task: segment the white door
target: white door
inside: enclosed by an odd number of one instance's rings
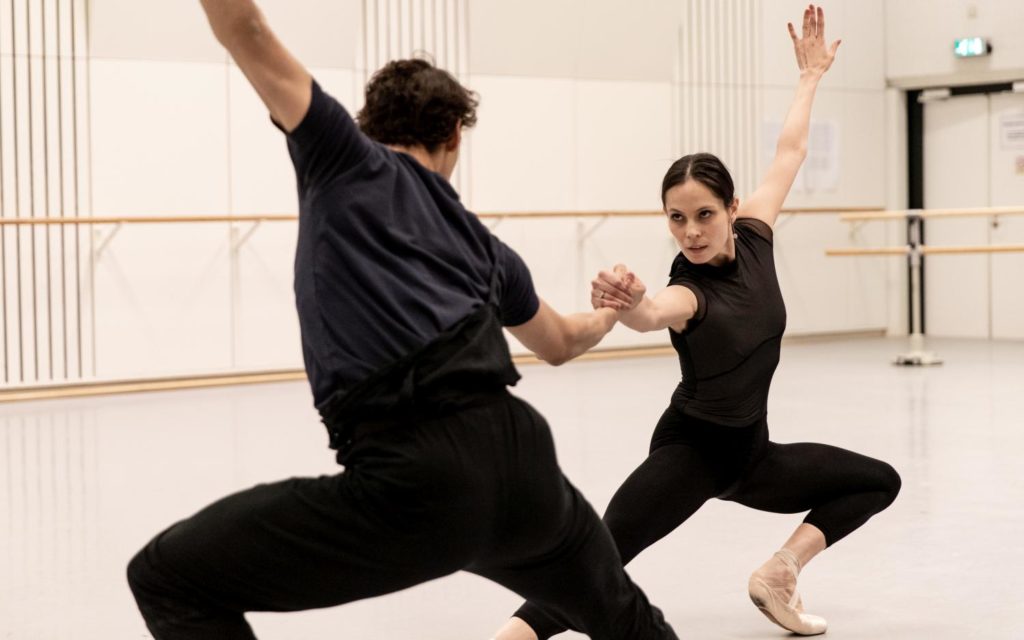
[[[1005,93],[990,96],[990,138],[991,150],[990,173],[990,205],[994,207],[1005,206],[1024,206],[1024,140],[1013,134],[1024,130],[1024,95]],[[999,339],[1024,339],[1024,253],[992,254],[991,261],[991,337]],[[992,244],[1024,244],[1024,215],[1002,217],[995,221],[991,233]]]
[[[989,97],[985,95],[967,95],[926,103],[924,111],[924,208],[976,208],[989,206]],[[990,337],[990,257],[986,255],[941,255],[927,257],[925,269],[925,309],[926,333],[931,336],[950,337]],[[987,218],[953,218],[926,220],[925,240],[928,246],[985,245],[990,244],[990,224]]]

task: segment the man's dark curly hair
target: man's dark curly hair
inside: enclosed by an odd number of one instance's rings
[[[356,118],[364,134],[381,143],[408,146],[422,145],[431,153],[450,139],[459,123],[466,129],[476,125],[476,108],[479,102],[477,95],[464,87],[448,72],[423,59],[405,59],[390,62],[374,74],[366,88],[366,101]]]

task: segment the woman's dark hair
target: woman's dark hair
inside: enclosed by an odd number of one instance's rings
[[[728,170],[719,158],[709,153],[698,153],[685,156],[674,162],[664,177],[662,187],[662,201],[664,207],[666,193],[670,189],[691,179],[698,181],[714,193],[728,207],[734,199],[735,192],[733,180]]]
[[[408,146],[422,145],[431,153],[451,138],[458,124],[468,129],[476,124],[476,108],[479,102],[477,95],[464,87],[446,71],[435,67],[432,62],[422,59],[405,59],[390,62],[374,74],[366,88],[366,101],[356,118],[364,134],[381,143]]]

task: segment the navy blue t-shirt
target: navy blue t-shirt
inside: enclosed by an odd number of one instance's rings
[[[301,123],[286,139],[296,172],[300,209],[294,285],[306,369],[318,407],[336,390],[346,389],[430,341],[487,302],[493,268],[498,268],[498,298],[502,324],[512,327],[531,320],[540,306],[528,269],[516,253],[501,242],[494,242],[488,229],[464,207],[448,181],[407,154],[394,151],[365,137],[344,107],[313,82],[311,106]]]

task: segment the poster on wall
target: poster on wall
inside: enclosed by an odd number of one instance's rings
[[[840,127],[838,122],[834,120],[811,121],[808,142],[808,151],[807,156],[795,180],[791,191],[806,194],[829,192],[835,192],[839,187],[841,171]],[[762,152],[764,167],[769,166],[775,155],[778,139],[782,129],[782,121],[765,121],[763,125]]]
[[[1000,148],[1003,150],[1019,150],[1024,149],[1024,110],[1002,114],[999,121],[999,128]]]

